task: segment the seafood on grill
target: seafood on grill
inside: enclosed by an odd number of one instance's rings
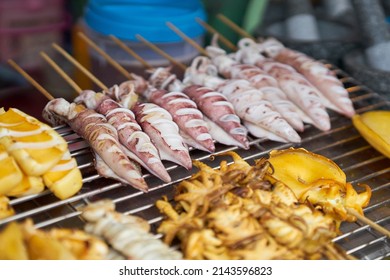
[[[359,193],[355,190],[351,183],[346,181],[346,175],[336,163],[325,157],[308,151],[302,148],[291,148],[284,150],[275,150],[270,152],[270,156],[268,160],[272,166],[272,174],[268,174],[267,178],[272,181],[276,180],[285,183],[294,193],[299,201],[303,203],[307,202],[329,215],[339,223],[343,221],[356,221],[356,217],[347,211],[351,208],[363,216],[363,208],[368,205],[371,197],[371,189],[368,185],[360,184],[365,189]]]
[[[186,259],[320,259],[324,258],[335,259],[349,258],[344,252],[340,252],[331,241],[338,233],[337,225],[332,217],[304,203],[300,203],[292,190],[282,182],[272,182],[266,179],[271,165],[265,158],[256,160],[254,165],[250,165],[237,154],[233,152],[228,152],[220,155],[233,157],[233,163],[229,164],[226,160],[220,161],[220,169],[215,169],[195,160],[194,165],[201,169],[190,178],[178,183],[172,203],[165,198],[156,201],[156,206],[163,213],[164,218],[158,229],[167,244],[171,244],[176,240],[180,241],[181,248]]]
[[[7,112],[2,108],[0,113],[0,194],[12,197],[17,197],[40,193],[44,190],[46,185],[52,191],[55,196],[61,199],[69,198],[78,192],[82,186],[82,176],[75,159],[71,157],[66,141],[53,129],[47,125],[17,109],[11,107]]]
[[[325,131],[330,129],[330,122],[328,113],[326,112],[326,108],[334,109],[335,108],[327,99],[323,98],[323,94],[315,87],[301,74],[296,71],[292,66],[264,57],[259,51],[257,47],[250,46],[245,45],[245,47],[240,49],[236,57],[245,63],[252,64],[257,66],[276,79],[280,88],[294,104],[296,104],[311,121],[311,123],[319,129]]]
[[[186,144],[208,152],[215,152],[215,147],[212,136],[210,135],[207,123],[204,121],[202,112],[198,108],[195,102],[192,101],[188,96],[181,92],[177,91],[170,92],[166,90],[150,87],[142,94],[147,100],[156,104],[164,108],[171,114],[174,121],[178,126],[181,134]]]
[[[127,259],[148,260],[175,260],[182,259],[182,254],[168,246],[150,232],[150,227],[147,221],[137,216],[125,215],[115,211],[115,206],[111,200],[102,200],[86,206],[82,210],[82,216],[86,221],[85,230],[90,233],[101,237],[117,251]]]
[[[70,103],[61,97],[48,102],[44,109],[43,116],[48,122],[55,123],[66,123],[79,135],[87,141],[93,150],[95,157],[95,165],[96,169],[100,175],[108,178],[112,178],[146,192],[148,191],[148,187],[142,176],[140,166],[135,162],[129,159],[118,139],[118,135],[116,130],[107,120],[104,116],[80,104]]]
[[[227,100],[225,96],[220,93],[213,90],[213,89],[197,85],[194,85],[183,88],[183,92],[191,98],[198,106],[201,111],[214,123],[227,132],[227,139],[232,138],[234,139],[228,141],[233,143],[235,145],[245,149],[249,149],[249,143],[247,137],[247,129],[241,125],[241,121],[235,112],[233,105]]]
[[[53,228],[49,230],[42,230],[35,227],[31,219],[28,219],[22,223],[10,222],[0,233],[0,246],[3,250],[0,250],[0,259],[5,260],[96,260],[102,260],[107,259],[109,248],[105,242],[93,235],[89,234],[82,230],[65,228]]]
[[[148,135],[158,151],[161,159],[171,161],[181,165],[187,169],[191,169],[192,163],[188,148],[185,144],[183,139],[179,132],[179,129],[177,125],[173,120],[169,112],[157,104],[138,101],[139,95],[135,92],[135,88],[142,89],[143,83],[141,87],[137,85],[137,81],[132,80],[124,82],[119,85],[115,85],[103,93],[111,97],[124,107],[130,109],[134,114],[137,122],[145,133]]]
[[[295,68],[300,73],[313,85],[317,88],[330,103],[332,109],[348,117],[352,117],[355,113],[353,105],[348,92],[344,87],[341,81],[337,77],[333,71],[332,71],[321,62],[312,58],[305,54],[295,50],[286,47],[280,42],[274,38],[269,38],[258,44],[259,48],[268,56],[279,62],[287,64]]]
[[[7,217],[11,216],[15,214],[15,211],[10,204],[10,200],[7,196],[3,195],[0,195],[0,219],[3,219]]]
[[[136,117],[136,119],[142,128],[144,132],[148,134],[158,150],[162,160],[168,160],[176,163],[184,167],[189,170],[192,166],[192,162],[188,148],[179,132],[179,129],[177,125],[173,120],[169,112],[163,108],[153,103],[136,103],[132,109]]]
[[[208,58],[200,56],[193,60],[193,62],[186,74],[186,83],[200,84],[209,87],[214,84],[214,89],[218,92],[222,93],[232,104],[236,113],[245,124],[246,121],[254,124],[290,142],[299,143],[301,139],[297,132],[293,129],[283,117],[277,112],[269,101],[265,100],[262,92],[252,87],[250,82],[242,79],[234,80],[223,80],[218,77],[209,75],[213,66]]]
[[[220,143],[227,145],[232,145],[247,149],[249,148],[249,143],[247,137],[247,129],[241,125],[240,119],[236,114],[232,105],[223,95],[211,89],[197,85],[187,86],[181,81],[177,79],[175,74],[170,73],[170,68],[159,67],[153,71],[149,79],[151,85],[159,89],[164,89],[170,91],[179,91],[185,93],[189,98],[195,102],[198,108],[204,115],[204,121],[208,124],[209,132],[213,139]]]
[[[0,142],[6,149],[9,154],[13,157],[25,174],[32,176],[40,176],[56,165],[68,148],[66,141],[51,127],[15,108],[11,108],[6,111],[1,107],[0,114]]]
[[[373,146],[376,150],[380,152],[387,157],[390,158],[390,110],[373,110],[375,111],[370,111],[359,114],[355,114],[352,118],[353,125],[359,132],[365,140]]]
[[[295,104],[288,99],[286,95],[278,86],[276,79],[255,65],[240,63],[230,56],[226,54],[225,50],[221,49],[215,42],[213,45],[207,46],[206,50],[212,62],[217,68],[219,73],[226,79],[243,79],[249,81],[253,88],[261,91],[264,99],[272,103],[273,106],[294,129],[300,132],[304,130],[304,125],[301,117],[300,110]]]
[[[171,179],[166,169],[161,161],[158,151],[148,135],[144,132],[138,123],[134,114],[131,110],[122,106],[111,98],[102,93],[98,93],[88,90],[80,93],[80,94],[75,100],[76,103],[82,103],[86,104],[87,108],[91,109],[105,116],[107,120],[117,131],[119,141],[126,149],[123,151],[133,160],[134,160],[140,164],[151,173],[165,182],[170,182]]]

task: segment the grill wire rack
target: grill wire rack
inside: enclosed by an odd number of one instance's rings
[[[163,218],[155,206],[155,202],[164,196],[171,200],[174,194],[174,186],[179,182],[189,177],[198,170],[195,167],[190,171],[169,162],[164,162],[172,179],[172,183],[166,184],[144,171],[144,177],[150,188],[149,192],[145,194],[131,187],[123,185],[113,180],[100,177],[95,170],[93,164],[93,158],[88,144],[71,130],[68,126],[54,127],[67,140],[72,156],[76,158],[83,177],[83,187],[77,195],[65,200],[58,200],[51,192],[47,191],[34,195],[12,199],[10,203],[17,213],[13,216],[0,220],[0,228],[12,221],[22,221],[27,218],[32,218],[37,228],[63,227],[68,228],[83,228],[84,222],[80,216],[80,209],[89,203],[103,199],[112,199],[116,205],[116,210],[123,213],[136,215],[148,220],[154,233]],[[237,152],[240,156],[252,164],[255,159],[268,156],[269,152],[274,149],[285,149],[291,147],[301,147],[329,158],[338,164],[347,176],[347,180],[359,191],[359,183],[368,184],[372,189],[372,195],[370,203],[364,210],[365,216],[384,227],[390,230],[390,160],[378,152],[367,143],[353,126],[351,120],[340,115],[329,111],[332,126],[330,131],[323,132],[309,125],[305,126],[305,130],[301,135],[302,141],[299,145],[288,143],[282,143],[261,139],[250,138],[250,149],[246,150],[217,144],[215,154],[230,150]],[[359,259],[386,259],[390,257],[390,239],[363,223],[358,221],[353,223],[341,223],[341,234],[332,241],[341,246],[347,253]],[[373,110],[390,110],[390,102],[360,83],[341,70],[331,65],[326,65],[335,71],[349,93],[357,113],[361,113]],[[213,167],[218,167],[221,160],[231,161],[231,159],[218,156],[211,160],[209,153],[196,150],[190,150],[192,159],[197,159]],[[156,238],[162,237],[156,233]]]

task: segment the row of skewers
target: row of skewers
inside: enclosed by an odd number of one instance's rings
[[[44,109],[44,118],[54,124],[67,123],[77,133],[88,141],[95,155],[95,165],[100,175],[118,180],[146,192],[148,187],[143,179],[139,165],[166,182],[170,181],[169,175],[163,166],[161,160],[170,160],[188,169],[192,167],[188,146],[211,152],[215,151],[214,140],[229,145],[235,145],[244,149],[250,147],[246,135],[247,130],[256,136],[284,142],[300,142],[299,135],[290,127],[287,134],[280,124],[292,126],[293,121],[288,122],[281,117],[266,119],[252,118],[261,113],[260,109],[254,110],[252,114],[248,114],[249,106],[240,95],[264,95],[250,84],[243,79],[239,82],[221,78],[221,73],[226,73],[228,69],[235,69],[235,72],[227,73],[226,77],[245,72],[238,63],[225,54],[215,44],[208,48],[209,57],[196,58],[186,72],[185,79],[181,82],[166,68],[153,69],[149,81],[130,73],[125,74],[133,79],[109,88],[94,78],[103,90],[99,93],[73,86],[80,94],[72,103],[60,98],[51,100]],[[258,101],[262,109],[269,109],[274,104],[270,101],[266,103],[257,96],[254,101]],[[301,116],[301,121],[314,124],[300,108],[295,112]],[[289,81],[291,73],[278,73],[279,77]],[[334,107],[331,108],[350,117],[353,113],[353,109],[348,113]],[[272,80],[269,75],[257,73],[257,82],[262,74],[266,81]],[[251,45],[250,50],[259,55],[259,46]],[[317,108],[312,111],[317,113],[316,122],[324,111]],[[52,65],[56,64],[43,52],[42,56]],[[331,127],[322,126],[317,122],[316,127],[325,131]],[[277,120],[279,125],[269,126],[270,120]],[[302,98],[302,103],[310,100],[310,105],[317,104],[313,100]],[[273,89],[271,85],[266,83],[262,88],[265,92],[267,87]],[[254,103],[252,99],[246,99],[250,106]],[[215,90],[225,87],[225,91],[219,92]],[[245,73],[257,72],[252,69]],[[219,65],[213,63],[213,61],[220,61]],[[88,41],[84,34],[79,35]],[[234,91],[236,87],[243,91]],[[269,99],[274,96],[270,92]],[[214,130],[209,128],[216,125]],[[276,129],[270,132],[269,128]]]
[[[313,88],[305,92],[307,82],[303,87],[303,91],[299,91],[300,80],[290,87],[286,86],[287,90],[291,88],[290,95],[297,96],[307,114],[288,100],[281,90],[276,86],[277,80],[259,69],[249,65],[236,63],[225,54],[219,55],[212,54],[225,75],[228,68],[230,73],[246,73],[246,79],[222,79],[217,76],[208,75],[215,64],[207,63],[205,57],[197,57],[187,70],[184,81],[179,80],[165,68],[158,68],[154,70],[148,81],[139,76],[131,75],[135,80],[127,81],[110,89],[104,86],[102,93],[79,90],[80,96],[75,99],[75,103],[81,103],[85,105],[71,106],[64,100],[51,101],[45,109],[44,117],[54,125],[66,121],[70,123],[77,119],[76,115],[82,111],[84,106],[105,116],[108,122],[119,132],[116,146],[124,146],[127,156],[139,163],[150,172],[168,183],[170,179],[161,162],[161,158],[174,161],[189,169],[191,165],[188,150],[184,145],[211,152],[215,151],[214,140],[229,145],[234,145],[245,149],[249,147],[246,130],[259,137],[264,137],[278,141],[300,142],[300,136],[281,115],[272,108],[275,103],[279,109],[297,129],[303,130],[303,119],[315,120],[319,128],[327,131],[330,127],[329,117],[319,101],[312,98],[317,97]],[[140,175],[135,172],[140,169],[126,162],[125,169],[116,169],[116,173],[125,174],[124,170],[131,170],[131,175],[124,180],[145,191],[147,189]],[[96,157],[97,166],[102,176],[109,177],[115,176],[105,164],[113,154],[104,155],[104,148]],[[70,124],[76,132],[81,133],[86,130],[81,128],[87,121]],[[169,125],[169,132],[164,135],[161,130],[161,116],[165,118],[165,130]],[[210,45],[211,53],[222,53],[222,49]],[[89,136],[97,135],[93,133],[84,137],[93,145],[94,139]],[[151,103],[139,102],[137,93]],[[280,79],[291,82],[290,74],[286,74]],[[349,117],[353,114],[352,102],[347,98],[350,104]],[[249,82],[252,78],[257,81],[256,87]],[[218,83],[217,90],[207,85]],[[133,124],[123,126],[124,120]],[[249,71],[239,71],[245,66]],[[51,59],[44,55],[45,59],[53,63]],[[157,121],[156,109],[160,112]],[[158,120],[160,129],[155,125]],[[126,155],[118,155],[125,159]],[[116,177],[123,180],[123,176]],[[310,111],[311,117],[307,117]]]

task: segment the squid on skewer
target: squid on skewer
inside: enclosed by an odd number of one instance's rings
[[[119,143],[117,132],[113,126],[109,124],[106,118],[102,115],[81,105],[69,102],[62,98],[57,98],[48,102],[43,111],[43,117],[49,122],[53,124],[67,123],[75,132],[86,140],[93,149],[95,156],[95,165],[98,172],[101,176],[115,179],[145,192],[148,192],[148,187],[142,176],[139,165],[129,159],[124,150],[125,148]]]
[[[208,125],[203,119],[203,115],[196,105],[188,96],[181,92],[169,92],[166,90],[161,90],[151,87],[143,93],[146,99],[164,108],[171,114],[173,119],[180,129],[180,133],[183,137],[186,144],[198,149],[210,152],[214,152],[215,148],[212,136],[210,135]]]
[[[226,79],[243,79],[249,81],[252,86],[256,89],[261,90],[265,99],[273,104],[273,106],[292,127],[296,130],[302,132],[304,129],[303,121],[299,112],[300,109],[292,102],[288,98],[284,92],[279,87],[276,79],[255,65],[247,64],[243,64],[237,61],[230,56],[226,54],[226,52],[215,44],[207,47],[206,50],[213,63],[217,68],[219,73]]]
[[[241,125],[239,117],[237,116],[231,103],[226,98],[226,97],[210,88],[199,86],[186,86],[183,82],[176,78],[176,75],[171,73],[169,68],[160,67],[155,69],[149,79],[150,84],[159,89],[165,89],[171,91],[179,91],[185,93],[190,99],[194,101],[199,109],[204,115],[204,121],[208,124],[210,133],[214,140],[225,145],[232,145],[247,149],[249,148],[249,143],[247,137],[247,131],[245,127]]]
[[[162,163],[157,149],[151,141],[149,136],[143,131],[137,122],[134,113],[130,110],[121,106],[120,104],[104,94],[95,92],[90,90],[88,90],[80,93],[80,95],[74,100],[77,102],[82,102],[87,105],[88,108],[95,110],[105,116],[106,116],[108,122],[117,130],[119,140],[123,146],[127,148],[126,153],[130,158],[136,161],[144,167],[150,172],[165,182],[170,182],[171,179],[166,169]]]
[[[232,103],[237,114],[244,122],[249,122],[266,130],[290,142],[300,142],[301,140],[297,133],[277,111],[275,111],[272,105],[269,101],[265,100],[262,92],[256,89],[246,80],[227,80],[220,78],[215,75],[215,67],[208,58],[200,56],[193,60],[193,63],[186,73],[186,82],[190,81],[194,84],[198,84],[214,88],[217,91],[221,93]],[[212,70],[214,66],[214,71]]]
[[[330,119],[328,114],[326,111],[326,106],[330,106],[329,102],[326,101],[320,91],[310,83],[304,76],[299,73],[292,67],[286,64],[275,61],[271,59],[268,59],[261,54],[256,46],[245,44],[241,40],[241,48],[238,55],[243,62],[255,65],[262,69],[267,73],[274,77],[278,82],[280,88],[285,92],[289,99],[299,107],[311,120],[313,125],[319,129],[325,131],[330,130]]]
[[[280,42],[273,38],[270,38],[259,44],[259,48],[263,50],[268,56],[279,62],[287,64],[295,68],[300,73],[305,76],[306,79],[317,88],[330,103],[332,105],[332,109],[348,117],[352,117],[355,113],[354,107],[347,91],[340,80],[337,77],[334,72],[329,69],[322,63],[300,52],[287,48]]]

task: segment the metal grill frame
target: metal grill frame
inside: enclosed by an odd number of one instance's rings
[[[163,162],[172,178],[172,183],[166,184],[144,171],[144,177],[150,187],[149,193],[143,193],[135,189],[112,180],[100,177],[96,172],[93,165],[93,159],[88,144],[71,130],[68,126],[54,127],[68,142],[71,155],[76,158],[80,169],[83,175],[83,188],[77,195],[65,200],[58,200],[51,192],[47,190],[39,194],[12,199],[10,203],[16,211],[16,215],[0,220],[0,228],[12,221],[22,221],[30,217],[38,228],[64,227],[71,228],[82,228],[84,224],[79,209],[89,203],[102,199],[111,199],[115,202],[117,211],[142,217],[148,220],[154,233],[159,223],[163,218],[154,205],[155,201],[165,196],[172,200],[175,185],[197,171],[195,167],[190,171],[171,163]],[[297,145],[290,143],[281,143],[262,139],[250,138],[250,149],[246,150],[222,145],[216,143],[216,154],[230,150],[235,151],[246,160],[251,163],[256,159],[267,156],[272,149],[285,149],[291,147],[302,147],[312,152],[324,155],[337,163],[347,175],[347,180],[357,188],[360,183],[368,184],[372,189],[372,198],[369,206],[364,209],[365,216],[384,227],[390,230],[390,160],[375,150],[364,140],[353,126],[351,120],[333,112],[329,112],[332,126],[330,131],[323,132],[309,125],[305,126],[305,131],[301,134],[302,142]],[[390,257],[390,239],[366,225],[358,221],[354,223],[342,223],[341,228],[341,234],[332,240],[358,259],[384,259]],[[349,93],[357,113],[361,113],[373,110],[390,110],[390,102],[349,76],[341,70],[327,65],[335,71]],[[221,160],[231,161],[231,158],[217,157],[213,161],[208,153],[194,149],[190,151],[192,159],[199,160],[217,169]]]

